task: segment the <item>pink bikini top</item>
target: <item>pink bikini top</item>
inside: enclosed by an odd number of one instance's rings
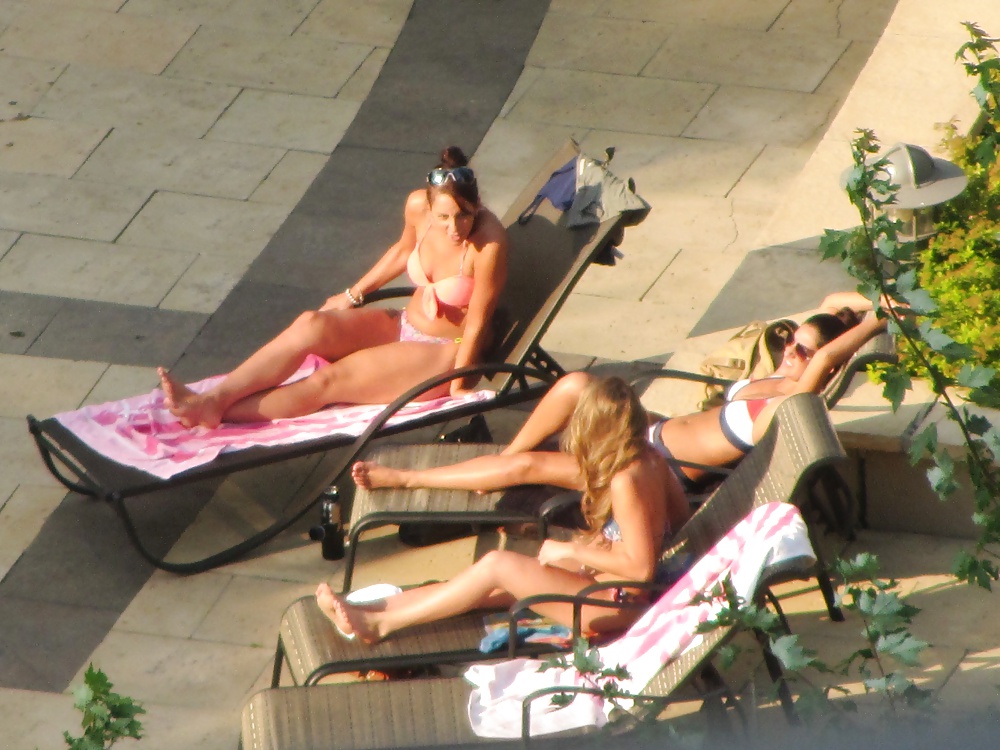
[[[437,318],[439,304],[457,308],[464,308],[470,303],[474,287],[474,278],[462,273],[468,249],[468,243],[466,242],[458,274],[431,282],[423,269],[419,252],[425,232],[418,241],[407,261],[407,273],[416,286],[426,288],[423,297],[423,309],[428,318]]]

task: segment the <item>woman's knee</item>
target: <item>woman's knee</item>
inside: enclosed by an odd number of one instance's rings
[[[315,343],[323,340],[335,326],[335,318],[331,315],[314,310],[309,310],[300,314],[286,330],[287,334],[304,343]]]

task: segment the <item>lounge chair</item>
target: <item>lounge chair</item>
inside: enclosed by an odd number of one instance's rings
[[[494,676],[498,679],[490,700],[480,701],[464,678],[440,678],[372,683],[359,682],[264,690],[251,697],[242,714],[242,746],[248,750],[312,750],[322,748],[458,747],[474,744],[533,739],[534,731],[555,733],[564,728],[575,730],[602,723],[605,705],[600,697],[594,697],[594,689],[563,686],[580,684],[571,674],[555,688],[551,673],[538,672],[538,661],[519,661],[474,668],[465,674],[481,684]],[[756,599],[759,589],[767,585],[773,564],[782,576],[798,565],[810,565],[812,557],[798,510],[785,503],[766,503],[755,508],[674,585],[624,635],[600,650],[606,666],[624,665],[632,674],[621,686],[642,698],[635,703],[633,717],[656,716],[678,688],[706,664],[718,647],[735,632],[733,627],[718,627],[699,638],[696,624],[709,618],[715,607],[710,602],[692,603],[697,594],[708,592],[726,576],[746,599]],[[572,710],[551,711],[535,700],[547,701],[554,692],[577,692]],[[511,670],[518,674],[517,691],[504,686]],[[767,659],[772,678],[780,676],[780,667],[772,657]],[[785,708],[791,712],[790,696],[784,691]]]
[[[635,216],[613,215],[599,223],[580,228],[566,228],[566,216],[546,201],[537,206],[531,219],[523,224],[517,220],[553,172],[580,153],[575,143],[569,142],[533,178],[502,219],[509,232],[509,274],[507,286],[495,316],[496,330],[494,349],[484,364],[450,373],[416,387],[385,408],[361,436],[330,435],[291,445],[253,448],[222,454],[206,465],[163,479],[106,458],[53,417],[41,420],[29,415],[27,424],[47,467],[69,490],[111,502],[123,522],[130,540],[142,556],[157,567],[179,573],[199,572],[236,559],[286,529],[314,506],[322,490],[349,466],[369,440],[472,416],[483,411],[537,398],[564,369],[539,346],[540,340],[582,274],[595,258],[621,240],[624,225],[636,220]],[[140,538],[127,503],[129,499],[333,449],[345,449],[345,458],[308,487],[270,525],[237,544],[194,562],[167,562]],[[421,394],[461,373],[484,376],[482,387],[494,391],[496,396],[485,403],[472,403],[446,411],[426,414],[399,426],[385,425],[389,418]],[[410,288],[367,295],[369,303],[411,293]]]
[[[821,399],[806,393],[787,399],[778,409],[770,428],[758,445],[725,479],[676,534],[666,557],[682,554],[696,560],[709,550],[755,506],[772,501],[799,502],[816,474],[846,459]],[[405,629],[372,648],[339,638],[329,620],[320,612],[313,597],[304,597],[291,604],[282,617],[275,657],[272,686],[279,686],[284,663],[295,685],[311,685],[328,675],[365,669],[380,670],[431,664],[466,663],[482,656],[478,649],[483,633],[482,613],[466,614],[436,623]],[[404,518],[420,517],[420,512],[384,511],[385,515],[372,516],[369,509],[377,505],[380,496],[392,503],[405,499],[405,494],[379,489],[356,498],[355,509],[369,517],[368,528]],[[832,614],[835,610],[831,585],[822,566],[817,572]],[[345,590],[349,588],[353,555],[345,559]],[[472,495],[474,501],[490,499],[473,493],[443,493],[447,496]],[[468,445],[460,448],[468,452],[495,447]],[[425,510],[427,492],[414,503]],[[537,653],[541,650],[537,645],[518,653]],[[358,540],[353,528],[349,553]],[[519,615],[523,608],[515,604],[511,614]],[[426,513],[424,519],[437,519],[436,514]],[[459,446],[441,446],[449,452]],[[498,511],[493,520],[503,518]]]

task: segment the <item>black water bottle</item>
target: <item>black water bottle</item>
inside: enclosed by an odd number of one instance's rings
[[[335,487],[331,486],[324,490],[321,496],[320,517],[321,525],[312,527],[308,533],[312,540],[321,542],[322,557],[327,560],[341,560],[345,555],[343,535],[341,527],[340,509],[338,492]]]

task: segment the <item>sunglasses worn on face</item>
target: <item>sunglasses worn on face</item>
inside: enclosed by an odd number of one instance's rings
[[[475,182],[475,176],[473,170],[468,167],[459,167],[450,169],[444,168],[437,168],[428,173],[427,180],[430,185],[436,186],[440,186],[446,183],[449,179],[458,184],[471,184]]]
[[[793,346],[795,353],[800,359],[809,360],[815,355],[816,351],[808,348],[793,338],[788,341],[788,345]]]

